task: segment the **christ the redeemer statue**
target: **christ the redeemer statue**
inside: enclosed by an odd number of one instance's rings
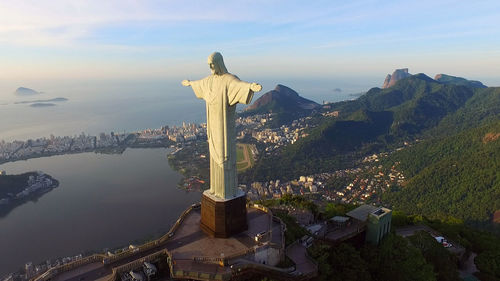
[[[208,61],[212,74],[205,78],[195,81],[183,80],[182,85],[187,86],[191,86],[197,98],[204,99],[206,103],[207,133],[210,156],[210,194],[221,199],[231,199],[240,195],[237,188],[236,149],[235,114],[236,104],[240,103],[245,104],[249,104],[253,97],[253,93],[261,90],[262,86],[256,83],[250,83],[242,81],[236,76],[229,73],[224,64],[222,54],[215,52],[208,57]]]

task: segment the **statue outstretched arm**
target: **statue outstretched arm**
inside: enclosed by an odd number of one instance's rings
[[[184,86],[190,86],[194,92],[197,98],[202,99],[204,98],[205,94],[209,92],[209,89],[208,84],[210,76],[205,78],[204,79],[191,81],[192,80],[184,80],[180,83]]]
[[[262,86],[260,84],[256,83],[251,83],[250,87],[250,91],[251,90],[254,92],[258,92],[262,90]]]

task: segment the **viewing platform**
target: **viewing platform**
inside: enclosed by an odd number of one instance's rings
[[[311,266],[300,258],[297,267],[285,268],[276,267],[285,259],[285,243],[284,234],[286,230],[285,224],[278,218],[273,216],[271,211],[265,207],[253,204],[247,205],[247,212],[248,230],[227,238],[217,238],[207,235],[200,227],[201,212],[200,204],[194,204],[181,214],[177,221],[168,232],[160,238],[124,252],[118,255],[110,256],[96,254],[76,262],[53,268],[45,273],[32,279],[34,281],[63,280],[95,280],[110,281],[121,280],[122,276],[132,271],[139,272],[145,261],[159,266],[161,278],[200,280],[244,280],[251,276],[270,276],[277,280],[306,280],[317,273],[317,269],[310,273]],[[294,260],[303,253],[292,251]]]
[[[246,263],[273,266],[279,263],[284,257],[284,228],[279,220],[273,219],[272,214],[261,209],[249,206],[247,210],[248,230],[227,238],[214,238],[203,232],[200,226],[201,213],[200,209],[194,209],[186,215],[174,234],[165,245],[169,255],[169,262],[172,277],[181,279],[212,280],[229,280],[233,274],[233,265],[241,266]]]

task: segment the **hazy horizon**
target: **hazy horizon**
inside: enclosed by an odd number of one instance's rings
[[[161,114],[170,110],[180,110],[175,103],[182,99],[185,112],[202,108],[190,90],[181,86],[181,79],[199,79],[209,74],[207,56],[214,51],[220,51],[230,72],[244,80],[262,83],[263,90],[258,96],[280,84],[290,87],[303,96],[317,102],[342,100],[354,93],[364,92],[382,85],[386,75],[400,68],[408,68],[411,74],[424,73],[432,78],[440,73],[481,81],[488,86],[500,86],[500,55],[500,1],[465,2],[447,1],[429,1],[407,2],[366,0],[351,2],[316,1],[305,3],[301,1],[234,1],[210,3],[205,1],[99,1],[71,2],[59,0],[36,2],[7,0],[0,3],[0,116],[0,140],[61,132],[74,133],[153,127],[160,124],[199,120],[202,113],[185,116]],[[43,92],[46,98],[65,97],[69,102],[48,108],[31,108],[27,105],[12,105],[14,101],[29,100],[33,97],[16,97],[13,93],[20,86]],[[65,129],[58,131],[54,122],[66,122]]]
[[[45,82],[19,86],[28,87],[44,93],[38,95],[30,96],[17,96],[13,94],[11,88],[4,89],[0,88],[0,119],[9,121],[0,123],[0,141],[25,140],[29,138],[47,137],[51,134],[58,136],[79,134],[82,132],[95,135],[101,132],[129,132],[141,129],[152,128],[158,128],[164,125],[179,125],[183,122],[205,122],[204,103],[196,98],[190,89],[181,86],[178,80],[165,80],[129,81],[103,81],[91,83],[84,81],[65,81],[60,84]],[[330,80],[304,81],[295,79],[265,80],[256,78],[263,86],[263,91],[256,94],[256,99],[266,91],[272,90],[278,83],[283,84],[295,90],[305,97],[320,103],[327,101],[331,102],[355,98],[349,94],[365,91],[365,87],[359,86],[354,83]],[[63,97],[69,100],[57,103],[54,107],[34,108],[26,104],[18,104],[14,102],[56,98]],[[340,87],[341,93],[333,90]]]
[[[57,0],[37,2],[7,0],[0,3],[0,71],[3,81],[17,81],[65,79],[91,80],[96,79],[144,79],[202,77],[208,72],[206,58],[212,51],[219,51],[224,55],[229,71],[244,77],[285,77],[310,79],[334,77],[383,77],[397,68],[409,67],[411,73],[425,73],[431,77],[439,73],[454,75],[500,85],[500,80],[493,75],[500,72],[500,2],[496,1],[464,2],[448,1],[424,1],[410,2],[362,0],[353,2],[317,1],[305,3],[301,1],[223,1],[219,2],[193,1],[96,1],[72,2]]]

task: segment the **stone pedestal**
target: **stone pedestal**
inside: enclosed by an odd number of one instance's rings
[[[201,216],[200,227],[208,236],[219,238],[226,238],[244,231],[248,229],[247,221],[246,198],[245,194],[242,192],[238,196],[231,199],[221,199],[210,194],[208,190],[203,193],[201,201]]]

